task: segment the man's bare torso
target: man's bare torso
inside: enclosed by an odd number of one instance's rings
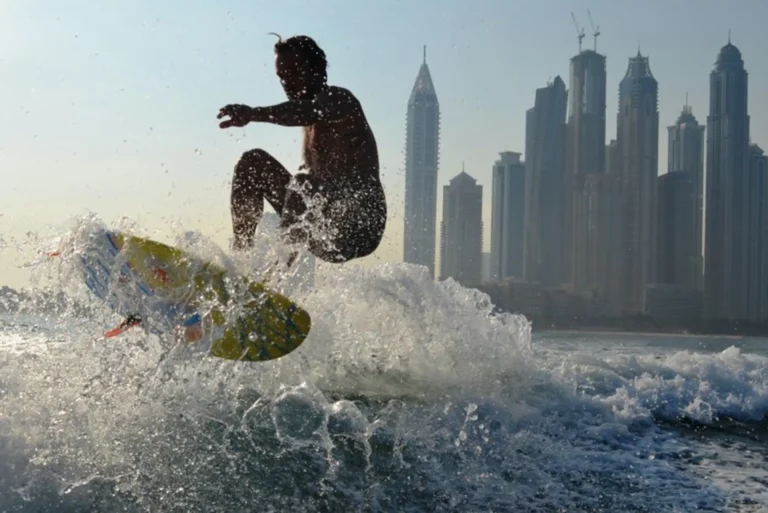
[[[331,86],[328,95],[338,96],[340,102],[349,102],[351,115],[336,121],[322,121],[304,128],[303,152],[304,166],[311,174],[323,179],[339,180],[343,183],[352,185],[360,179],[371,178],[379,179],[379,161],[376,140],[368,124],[361,105],[351,92],[343,88]]]

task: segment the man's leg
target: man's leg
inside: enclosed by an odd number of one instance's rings
[[[264,150],[254,149],[244,153],[235,167],[231,192],[231,209],[234,237],[234,249],[246,249],[252,246],[256,229],[263,213],[265,198],[282,217],[287,188],[291,179],[291,174],[275,159]]]

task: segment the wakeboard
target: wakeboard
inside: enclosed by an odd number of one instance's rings
[[[117,336],[136,326],[149,333],[162,334],[172,330],[199,334],[187,342],[210,341],[210,355],[230,360],[265,361],[280,358],[297,349],[309,334],[312,322],[309,313],[289,298],[270,289],[263,283],[254,281],[243,275],[233,275],[224,268],[194,256],[182,249],[120,231],[101,230],[89,235],[87,241],[71,249],[80,276],[92,294],[125,319],[122,323],[104,334],[108,338]]]

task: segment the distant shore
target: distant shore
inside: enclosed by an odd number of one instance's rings
[[[752,336],[750,335],[717,334],[703,333],[695,333],[676,331],[623,331],[612,329],[588,328],[566,328],[560,329],[556,328],[536,329],[531,330],[535,333],[548,333],[570,335],[599,335],[622,336],[628,335],[633,336],[669,337],[669,336],[689,338],[719,338],[736,340]],[[754,337],[763,338],[759,336]]]
[[[575,319],[557,323],[542,317],[526,315],[525,317],[532,323],[532,331],[537,332],[545,331],[550,332],[605,334],[624,334],[693,337],[717,337],[735,339],[746,337],[768,338],[768,325],[744,321],[712,320],[694,320],[672,324],[661,322],[647,316],[637,316],[618,318],[587,318]]]

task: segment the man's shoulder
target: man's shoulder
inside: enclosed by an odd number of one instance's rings
[[[358,102],[357,98],[351,91],[346,88],[339,86],[328,86],[322,94],[325,99],[340,101]]]

